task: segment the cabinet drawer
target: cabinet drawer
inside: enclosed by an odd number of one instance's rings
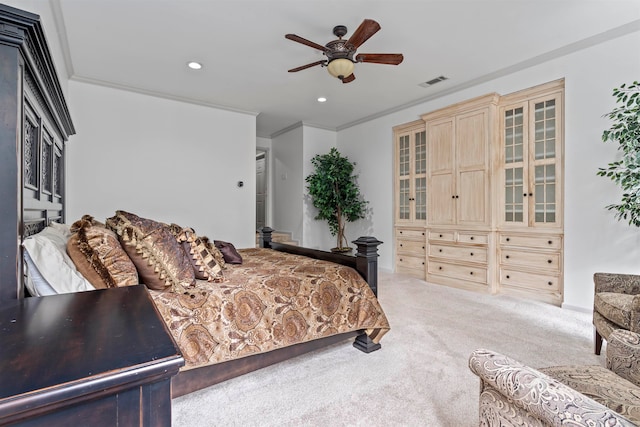
[[[510,286],[521,287],[531,289],[536,289],[548,291],[559,291],[559,277],[554,275],[537,274],[535,273],[518,271],[507,269],[501,269],[501,284]]]
[[[507,266],[511,265],[529,267],[544,270],[548,270],[554,273],[560,272],[560,252],[550,252],[546,253],[542,252],[534,252],[524,251],[507,248],[503,248],[501,251],[501,260],[502,264]]]
[[[458,237],[457,241],[461,243],[476,244],[488,244],[488,234],[482,234],[470,232],[458,232]]]
[[[486,248],[478,247],[450,246],[446,245],[432,244],[429,247],[429,256],[434,257],[453,259],[460,261],[486,263],[487,261],[487,252]]]
[[[429,232],[429,239],[432,240],[442,241],[453,242],[455,241],[455,233],[452,231],[440,231],[434,230]]]
[[[400,255],[396,257],[396,267],[399,268],[422,269],[424,272],[425,264],[425,257],[419,257]]]
[[[532,248],[561,249],[561,238],[558,236],[545,236],[523,235],[515,235],[506,233],[500,235],[500,245],[519,246]]]
[[[487,283],[487,272],[486,268],[478,267],[473,267],[461,265],[451,264],[443,262],[432,261],[430,260],[428,264],[428,272],[431,274],[440,275],[466,280],[483,283]]]
[[[426,248],[425,250],[426,243],[423,241],[408,240],[402,239],[398,239],[397,244],[396,253],[410,253],[418,255],[422,255],[422,258],[424,258],[426,253]]]
[[[401,228],[403,229],[396,229],[396,236],[401,237],[409,238],[424,239],[427,232],[423,229],[407,229]]]

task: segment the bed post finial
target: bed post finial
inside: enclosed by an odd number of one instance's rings
[[[271,248],[272,235],[273,229],[267,226],[264,226],[260,231],[260,239],[259,243],[261,248]]]
[[[356,262],[356,270],[362,275],[369,285],[375,295],[377,296],[377,276],[378,266],[377,268],[379,254],[378,253],[378,246],[383,243],[374,237],[368,236],[363,236],[352,242],[357,245]]]

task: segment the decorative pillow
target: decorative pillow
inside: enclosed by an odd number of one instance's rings
[[[199,237],[207,248],[212,254],[218,264],[223,268],[225,268],[225,264],[226,262],[222,253],[210,240],[207,236],[200,236]]]
[[[182,245],[185,252],[189,258],[194,270],[195,278],[202,280],[206,280],[212,282],[222,282],[224,278],[221,267],[210,249],[205,243],[202,238],[198,237],[192,228],[181,228],[179,233],[175,234],[176,238]],[[174,232],[180,227],[172,223],[171,227]]]
[[[59,294],[94,290],[95,288],[77,270],[73,262],[66,252],[66,247],[69,234],[67,226],[49,226],[40,232],[25,239],[23,245],[34,265],[37,270],[47,283]]]
[[[134,214],[118,210],[115,216],[107,219],[106,225],[117,234],[123,248],[135,265],[142,282],[152,289],[163,290],[167,287],[172,287],[175,292],[182,292],[187,287],[193,286],[195,282],[194,271],[185,252],[170,230],[168,225],[149,219],[142,218]]]
[[[235,248],[233,244],[224,241],[214,240],[215,247],[220,250],[223,255],[226,262],[232,264],[242,264],[242,258]]]
[[[105,288],[137,285],[139,282],[136,267],[122,247],[116,234],[89,215],[84,215],[81,220],[75,222],[71,227],[72,234],[67,243],[67,252],[81,274],[96,288]]]

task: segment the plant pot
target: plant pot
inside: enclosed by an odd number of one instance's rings
[[[349,247],[333,247],[335,248],[331,248],[331,252],[336,253],[348,253],[353,251],[353,248]]]

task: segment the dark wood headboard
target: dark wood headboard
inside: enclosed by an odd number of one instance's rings
[[[52,221],[64,222],[65,164],[65,143],[75,131],[38,15],[0,4],[0,110],[0,302],[22,297],[24,293],[21,243],[24,238],[41,230]]]

